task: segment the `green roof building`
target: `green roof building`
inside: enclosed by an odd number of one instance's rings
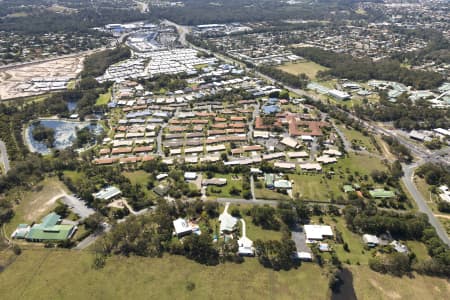
[[[350,185],[344,185],[343,187],[343,191],[346,193],[353,192],[356,190]]]
[[[27,241],[39,242],[50,241],[62,241],[71,238],[76,231],[77,227],[73,225],[63,225],[59,224],[61,220],[61,216],[53,212],[46,216],[42,219],[42,223],[38,224],[34,224],[29,230],[25,237]]]

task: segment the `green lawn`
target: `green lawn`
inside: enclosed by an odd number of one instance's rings
[[[107,93],[104,94],[100,94],[96,101],[95,105],[97,106],[102,105],[107,105],[111,98],[111,89],[109,89]]]
[[[113,256],[108,258],[105,268],[98,270],[92,269],[93,254],[84,251],[54,250],[44,249],[40,250],[25,250],[4,272],[0,273],[0,293],[3,299],[37,299],[37,294],[39,299],[259,299],[329,299],[328,281],[319,266],[307,262],[295,270],[278,272],[263,268],[255,258],[247,258],[243,264],[228,263],[210,267],[200,265],[181,256],[166,256],[162,258],[125,257]],[[195,288],[190,292],[186,287],[188,282],[195,283]]]
[[[68,90],[72,90],[75,89],[76,81],[77,80],[72,80],[68,82],[67,87]]]
[[[200,70],[204,68],[208,67],[208,64],[197,64],[199,65],[194,65],[194,67],[196,70]]]
[[[235,180],[236,179],[232,179],[233,175],[234,174],[215,174],[214,178],[226,178],[227,180],[227,185],[223,187],[216,187],[208,186],[207,188],[207,192],[209,196],[209,197],[218,198],[216,197],[222,198],[220,197],[227,198],[240,198],[243,196],[239,195],[231,195],[230,192],[231,188],[234,187],[238,189],[242,192],[242,176],[238,175],[239,179]],[[214,193],[213,190],[217,191],[221,190],[220,191],[219,193]]]
[[[146,195],[152,199],[156,199],[157,197],[155,193],[151,190],[147,190],[147,185],[149,181],[149,174],[146,172],[142,170],[137,170],[139,171],[127,172],[123,172],[123,175],[129,179],[133,185],[137,184],[141,185],[143,190]],[[157,185],[156,183],[155,181],[155,185]]]
[[[63,172],[64,176],[65,176],[71,179],[72,182],[77,182],[84,178],[85,176],[86,175],[82,172],[72,171],[65,171]]]
[[[324,179],[322,174],[312,174],[310,175],[306,174],[302,175],[296,174],[289,174],[289,179],[294,180],[293,189],[293,193],[294,197],[298,193],[301,199],[310,200],[329,202],[332,195],[337,196],[342,194],[340,185],[336,181],[332,180],[328,180]]]
[[[405,243],[410,250],[414,253],[415,253],[418,260],[420,263],[420,261],[424,261],[430,258],[428,251],[425,245],[425,244],[422,243],[418,241],[408,241]]]
[[[143,185],[141,186],[146,186],[149,180],[149,174],[146,172],[142,170],[138,170],[140,171],[127,172],[123,172],[123,175],[129,179],[133,185],[138,184]]]
[[[349,248],[349,253],[343,249],[343,244],[339,244],[334,246],[337,254],[340,260],[344,262],[350,261],[351,264],[355,264],[359,262],[361,264],[367,265],[370,257],[370,252],[364,249],[364,245],[362,239],[360,235],[354,233],[347,229],[345,222],[343,218],[339,218],[336,224],[336,228],[342,233],[343,240],[348,244]]]
[[[315,79],[318,72],[323,71],[329,69],[325,67],[311,61],[304,61],[306,62],[289,63],[276,67],[281,70],[291,74],[298,75],[302,73],[306,74],[309,78],[314,80]]]

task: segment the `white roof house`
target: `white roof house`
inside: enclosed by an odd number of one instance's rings
[[[192,228],[188,223],[187,221],[181,218],[179,218],[175,220],[174,219],[173,223],[175,230],[175,234],[179,237],[189,234],[192,232]]]
[[[226,203],[224,210],[224,212],[219,216],[220,226],[220,230],[222,233],[227,232],[231,232],[235,230],[238,219],[232,216],[228,213],[228,208],[230,204],[231,203]]]
[[[323,240],[324,238],[333,237],[333,233],[331,227],[328,225],[304,225],[304,229],[306,236],[307,241]]]
[[[441,193],[439,195],[442,201],[450,202],[450,192],[449,188],[445,185],[443,185],[439,187],[439,189]]]
[[[195,172],[185,172],[184,175],[185,180],[195,180],[197,177],[197,173]]]
[[[242,227],[242,236],[238,241],[238,247],[239,247],[238,251],[239,255],[246,256],[254,256],[254,252],[255,250],[253,246],[253,241],[246,237],[246,224],[244,219],[241,219]]]
[[[243,256],[254,256],[254,254],[253,241],[244,236],[245,237],[241,237],[238,241],[238,247],[239,245],[238,253]]]
[[[313,258],[311,253],[307,252],[297,252],[297,258],[303,261],[312,261],[312,257]]]
[[[287,146],[295,149],[299,147],[298,141],[293,138],[289,137],[285,137],[279,142]]]
[[[379,240],[377,236],[368,234],[364,234],[362,237],[364,243],[368,245],[370,247],[374,247],[378,245],[379,244]]]
[[[305,164],[301,164],[300,166],[302,170],[310,171],[314,170],[317,171],[321,171],[322,169],[321,165],[317,163],[303,163]]]
[[[169,176],[168,175],[167,173],[160,173],[162,174],[158,174],[156,177],[157,180],[161,180]]]

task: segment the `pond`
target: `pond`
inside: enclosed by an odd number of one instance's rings
[[[60,120],[40,120],[40,124],[46,127],[51,128],[55,130],[55,143],[54,148],[59,149],[64,149],[72,145],[76,137],[76,131],[82,128],[89,127],[94,133],[98,134],[103,129],[98,125],[93,125],[89,122],[83,122]],[[29,147],[32,152],[37,152],[43,154],[47,154],[51,153],[51,149],[47,147],[44,143],[37,141],[33,138],[32,131],[35,125],[31,124],[26,130],[25,135]]]
[[[67,107],[69,111],[70,112],[74,112],[77,107],[77,102],[74,102],[70,101],[68,102],[67,103]]]
[[[357,300],[357,299],[353,284],[353,276],[350,270],[343,268],[344,269],[340,270],[338,276],[340,280],[340,284],[339,288],[332,293],[331,300]]]

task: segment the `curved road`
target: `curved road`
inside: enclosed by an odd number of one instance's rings
[[[435,229],[438,235],[444,243],[450,246],[450,241],[445,229],[444,229],[439,221],[428,206],[423,196],[418,190],[414,182],[414,173],[415,169],[420,164],[414,164],[410,165],[403,165],[404,175],[402,178],[402,180],[410,193],[417,204],[419,211],[424,213],[428,216],[429,222]]]

